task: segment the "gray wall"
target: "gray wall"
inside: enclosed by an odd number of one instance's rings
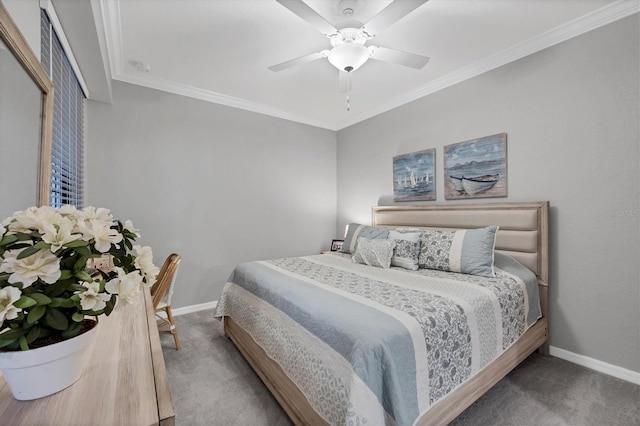
[[[152,246],[158,266],[173,250],[183,256],[173,303],[174,308],[217,300],[224,284],[235,265],[243,261],[315,253],[328,248],[335,231],[336,215],[336,136],[335,132],[124,83],[114,83],[113,104],[87,103],[86,170],[88,188],[86,204],[111,208],[117,218],[132,220],[143,236],[140,242]]]
[[[370,222],[370,207],[392,192],[392,156],[435,147],[437,160],[437,201],[444,202],[442,146],[505,131],[508,135],[508,201],[549,200],[551,207],[550,345],[635,371],[640,371],[639,212],[639,28],[638,14],[563,43],[345,129],[338,133],[338,230],[351,221]],[[505,198],[479,201],[505,201]]]

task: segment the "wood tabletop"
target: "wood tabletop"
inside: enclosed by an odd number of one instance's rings
[[[149,290],[145,288],[144,297],[135,305],[119,304],[109,317],[100,317],[98,334],[80,380],[66,389],[50,396],[31,401],[19,401],[14,399],[4,379],[0,373],[0,424],[23,425],[173,425],[175,414],[167,381],[165,366]]]

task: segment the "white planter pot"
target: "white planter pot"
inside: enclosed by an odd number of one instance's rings
[[[90,347],[96,336],[98,328],[97,324],[92,329],[74,338],[39,348],[25,351],[5,352],[0,352],[0,369],[15,399],[20,400],[32,400],[53,394],[68,387],[77,381],[82,374],[87,356],[90,352]]]

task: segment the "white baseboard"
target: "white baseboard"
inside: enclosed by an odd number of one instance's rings
[[[550,345],[550,355],[554,356],[579,365],[638,385],[640,385],[640,373],[604,362],[599,360],[575,353],[559,348]]]
[[[599,360],[565,350],[554,346],[550,346],[550,355],[585,367],[626,381],[640,385],[640,373],[604,362]],[[174,316],[182,315],[209,309],[215,309],[218,300],[205,303],[177,308],[172,310]]]
[[[177,316],[191,313],[209,309],[214,309],[216,306],[218,301],[216,300],[214,301],[208,302],[200,304],[193,305],[172,309],[173,316]]]

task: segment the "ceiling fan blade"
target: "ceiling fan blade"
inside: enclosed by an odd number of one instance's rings
[[[319,59],[326,57],[326,51],[323,51],[310,54],[274,65],[269,67],[269,70],[276,72],[280,71],[299,65],[313,61]]]
[[[369,38],[373,38],[383,30],[408,14],[429,0],[395,0],[375,16],[368,22],[363,25],[361,29],[367,34]]]
[[[398,64],[416,69],[420,69],[424,67],[430,59],[429,57],[419,55],[400,51],[398,50],[375,46],[369,46],[369,51],[370,49],[372,59]]]
[[[351,73],[345,71],[339,70],[339,88],[340,92],[344,93],[345,92],[350,92],[351,88],[351,77],[352,77]]]
[[[295,14],[328,37],[338,34],[338,31],[333,25],[328,22],[314,10],[301,0],[275,0],[279,3]]]

